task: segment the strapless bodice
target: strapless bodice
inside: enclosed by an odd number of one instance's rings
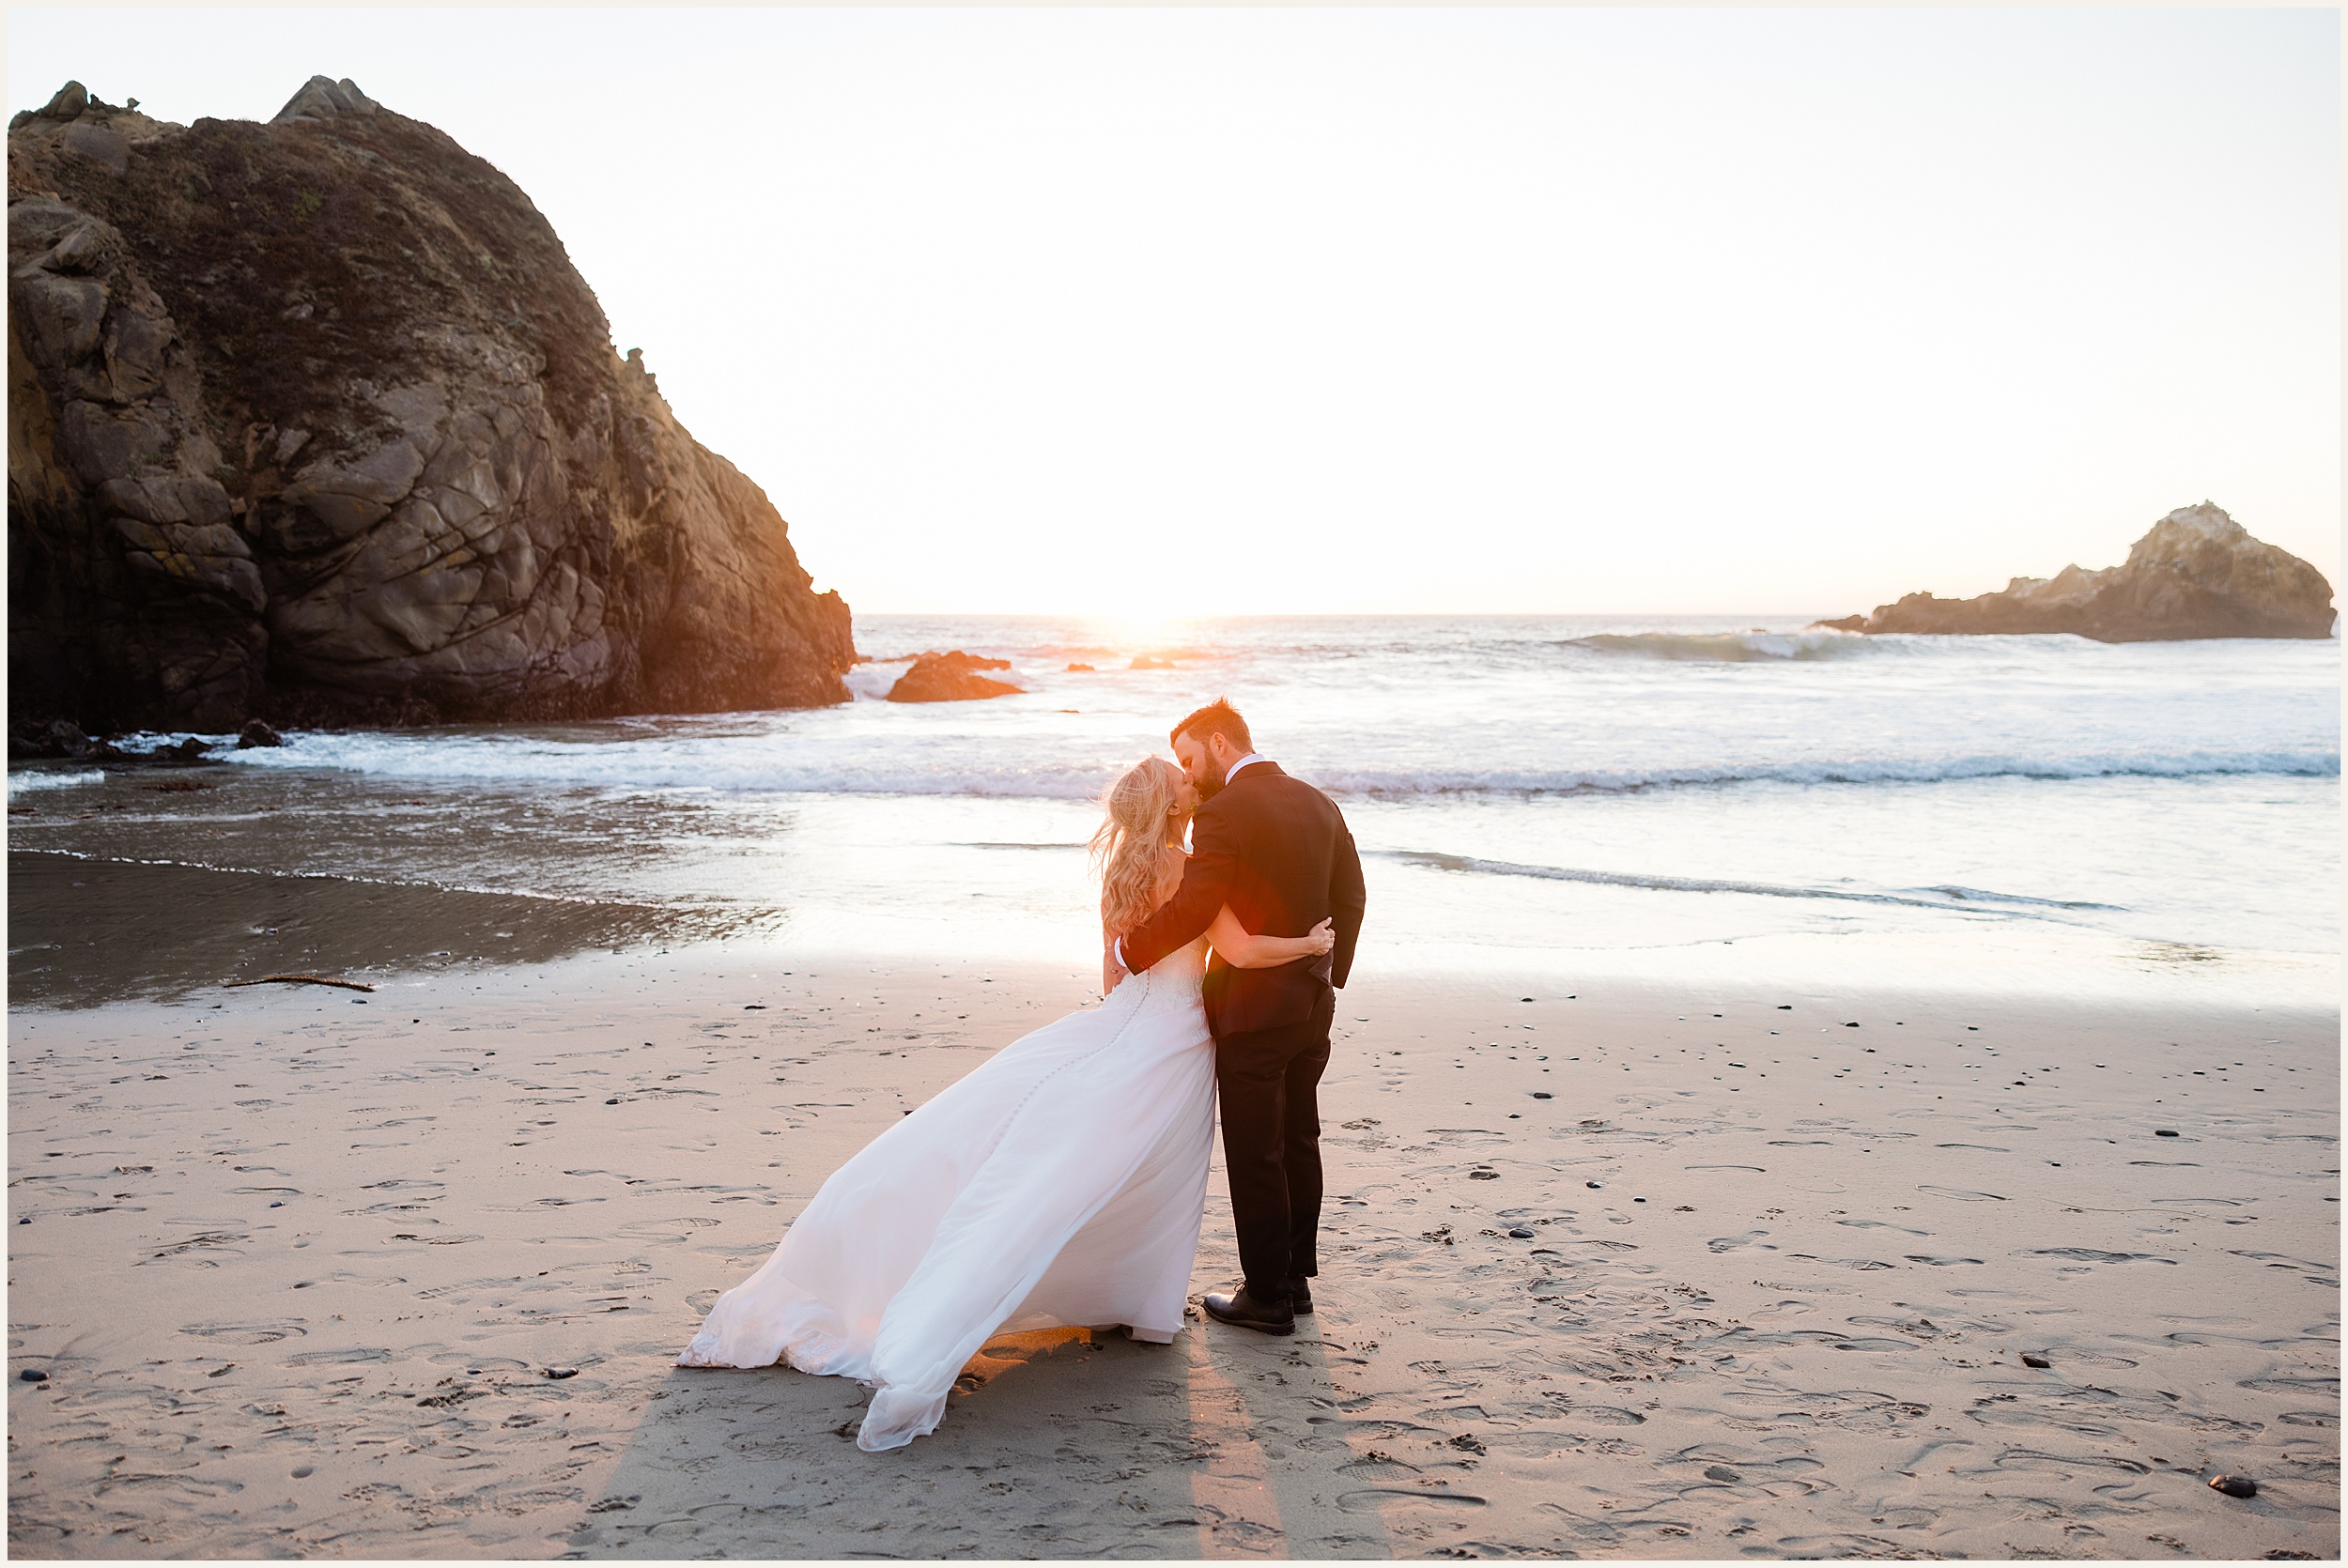
[[[1122,1001],[1131,991],[1134,999],[1127,1006],[1155,1007],[1194,1007],[1198,1005],[1209,951],[1208,940],[1203,936],[1164,957],[1148,971],[1120,983],[1108,1000],[1111,1005]]]

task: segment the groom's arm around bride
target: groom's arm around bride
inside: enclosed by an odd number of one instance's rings
[[[1208,976],[1205,999],[1212,1030],[1216,1038],[1307,1021],[1331,986],[1342,987],[1349,977],[1365,908],[1364,882],[1356,847],[1338,809],[1323,793],[1249,752],[1244,722],[1220,702],[1188,718],[1175,733],[1175,750],[1205,798],[1192,822],[1192,853],[1176,894],[1146,921],[1121,938],[1121,956],[1125,968],[1138,974],[1206,931],[1225,904],[1250,934],[1303,936],[1323,918],[1334,921],[1336,944],[1330,955],[1264,969],[1237,969],[1217,961]],[[1236,727],[1237,740],[1221,730]]]

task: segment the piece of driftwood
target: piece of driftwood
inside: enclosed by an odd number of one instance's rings
[[[232,979],[223,983],[229,987],[242,987],[269,983],[298,983],[321,985],[371,992],[376,989],[373,985],[344,979],[301,974],[284,974],[267,976],[253,979]]]

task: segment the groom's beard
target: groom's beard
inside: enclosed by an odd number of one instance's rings
[[[1199,776],[1191,780],[1202,804],[1219,794],[1225,786],[1225,778],[1211,760]]]

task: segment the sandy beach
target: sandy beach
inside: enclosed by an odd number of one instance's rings
[[[354,971],[376,991],[193,985],[178,970],[99,1007],[108,971],[86,959],[70,985],[18,974],[9,1022],[11,1372],[10,1464],[10,1547],[17,1556],[950,1556],[2331,1557],[2338,1555],[2337,1017],[1845,990],[1703,994],[1646,985],[1364,973],[1345,994],[1323,1103],[1331,1202],[1317,1317],[1287,1341],[1197,1324],[1170,1347],[1078,1330],[990,1345],[935,1436],[877,1457],[852,1445],[863,1391],[790,1372],[687,1372],[670,1364],[716,1295],[756,1265],[829,1171],[867,1138],[1028,1026],[1092,999],[1076,966],[814,961],[704,944],[489,965],[456,946]],[[400,910],[358,949],[406,954],[486,911]],[[1218,1172],[1193,1289],[1223,1289],[1237,1274]],[[11,886],[19,945],[58,891],[24,874]],[[317,923],[349,933],[369,925],[349,896]],[[2253,1499],[2213,1492],[2218,1472],[2255,1477]]]

